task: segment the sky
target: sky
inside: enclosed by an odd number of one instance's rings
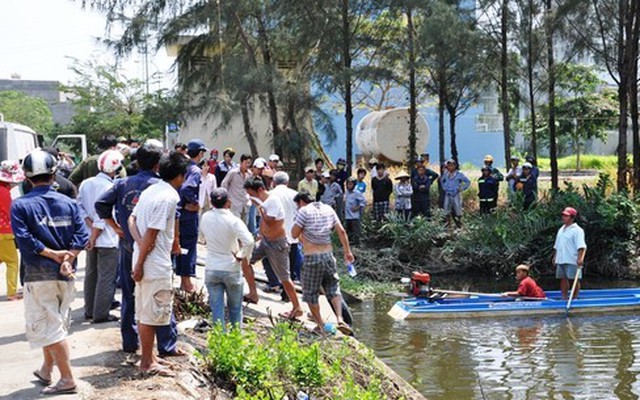
[[[74,80],[74,73],[68,69],[73,62],[68,56],[84,61],[95,59],[105,62],[114,62],[115,58],[109,50],[99,43],[99,39],[106,36],[105,17],[96,11],[81,8],[81,0],[0,0],[0,79],[10,79],[15,73],[25,80],[53,80],[68,84]],[[161,83],[155,84],[152,89],[171,86],[174,80],[170,69],[173,61],[162,48],[157,54],[149,57],[149,69],[150,75],[159,70],[165,77]],[[137,78],[144,79],[144,64],[142,54],[133,54],[122,66],[122,72],[128,78]]]

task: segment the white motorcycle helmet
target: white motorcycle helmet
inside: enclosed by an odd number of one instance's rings
[[[106,150],[99,156],[98,161],[98,166],[101,171],[108,174],[111,173],[117,173],[122,167],[122,162],[124,157],[120,151],[116,150]]]

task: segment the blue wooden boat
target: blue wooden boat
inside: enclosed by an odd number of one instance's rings
[[[549,315],[562,315],[566,313],[567,300],[562,300],[560,291],[548,291],[546,299],[525,300],[502,297],[498,294],[472,295],[465,298],[449,298],[445,297],[440,299],[416,298],[405,299],[397,302],[389,312],[389,315],[396,319],[441,318],[464,318],[510,316]],[[640,310],[640,288],[624,288],[622,289],[601,289],[581,290],[578,298],[572,301],[569,313],[574,314],[583,313],[618,312]]]

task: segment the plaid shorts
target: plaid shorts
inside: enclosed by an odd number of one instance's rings
[[[337,273],[336,261],[331,251],[325,253],[313,254],[304,256],[304,262],[301,271],[301,280],[303,292],[303,301],[309,304],[318,304],[318,300],[321,286],[323,288],[327,299],[331,300],[334,296],[341,295],[339,284],[339,277]]]
[[[384,219],[387,214],[389,213],[390,206],[390,202],[388,201],[385,201],[381,202],[373,202],[374,217],[376,220],[380,220]]]

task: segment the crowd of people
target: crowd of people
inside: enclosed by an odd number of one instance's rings
[[[19,300],[24,296],[27,340],[34,346],[43,348],[43,364],[33,373],[45,387],[44,394],[72,393],[76,391],[66,342],[78,254],[87,252],[84,279],[84,316],[92,324],[120,320],[122,351],[130,353],[141,352],[140,370],[148,373],[172,376],[162,357],[184,354],[177,346],[177,328],[172,306],[174,273],[179,279],[180,290],[194,291],[199,240],[206,244],[205,279],[213,321],[225,327],[241,328],[243,301],[254,303],[259,301],[253,266],[261,260],[268,279],[265,291],[279,291],[292,308],[280,317],[295,320],[304,315],[301,303],[306,303],[320,335],[326,326],[317,301],[322,293],[329,300],[338,320],[337,329],[351,335],[353,329],[343,320],[339,278],[330,236],[336,232],[343,250],[345,265],[355,261],[350,246],[359,243],[362,217],[370,189],[374,219],[385,220],[391,209],[390,196],[395,195],[394,210],[407,219],[417,215],[430,216],[430,187],[438,179],[444,194],[444,209],[458,225],[462,214],[462,194],[471,184],[452,159],[446,162],[442,177],[429,168],[429,154],[423,154],[409,172],[398,173],[393,184],[385,164],[372,157],[367,168],[357,168],[356,177],[348,176],[345,159],[338,159],[335,169],[325,170],[325,160],[318,158],[296,185],[292,184],[278,155],[255,159],[243,153],[236,164],[233,148],[224,149],[222,161],[216,148],[210,151],[201,139],[178,144],[169,152],[158,139],[126,144],[111,136],[99,142],[100,152],[71,167],[72,160],[54,149],[35,149],[21,162],[3,161],[0,165],[0,242],[2,259],[7,265],[8,300]],[[482,212],[488,212],[496,206],[498,182],[504,179],[487,155],[479,183]],[[537,169],[528,161],[521,170],[515,157],[506,178],[512,191],[523,190],[533,190],[535,200]],[[559,276],[575,277],[582,262],[571,263],[563,241],[557,242]],[[566,236],[575,241],[581,232],[568,225]],[[51,377],[54,365],[60,370],[61,379],[52,386]],[[11,188],[20,185],[21,196],[12,201]],[[295,283],[302,283],[302,299],[298,299]],[[122,288],[121,302],[115,300],[116,286]],[[18,274],[24,290],[18,293]],[[120,306],[120,317],[110,311]],[[246,280],[249,294],[243,293]],[[158,355],[152,350],[156,341]]]

